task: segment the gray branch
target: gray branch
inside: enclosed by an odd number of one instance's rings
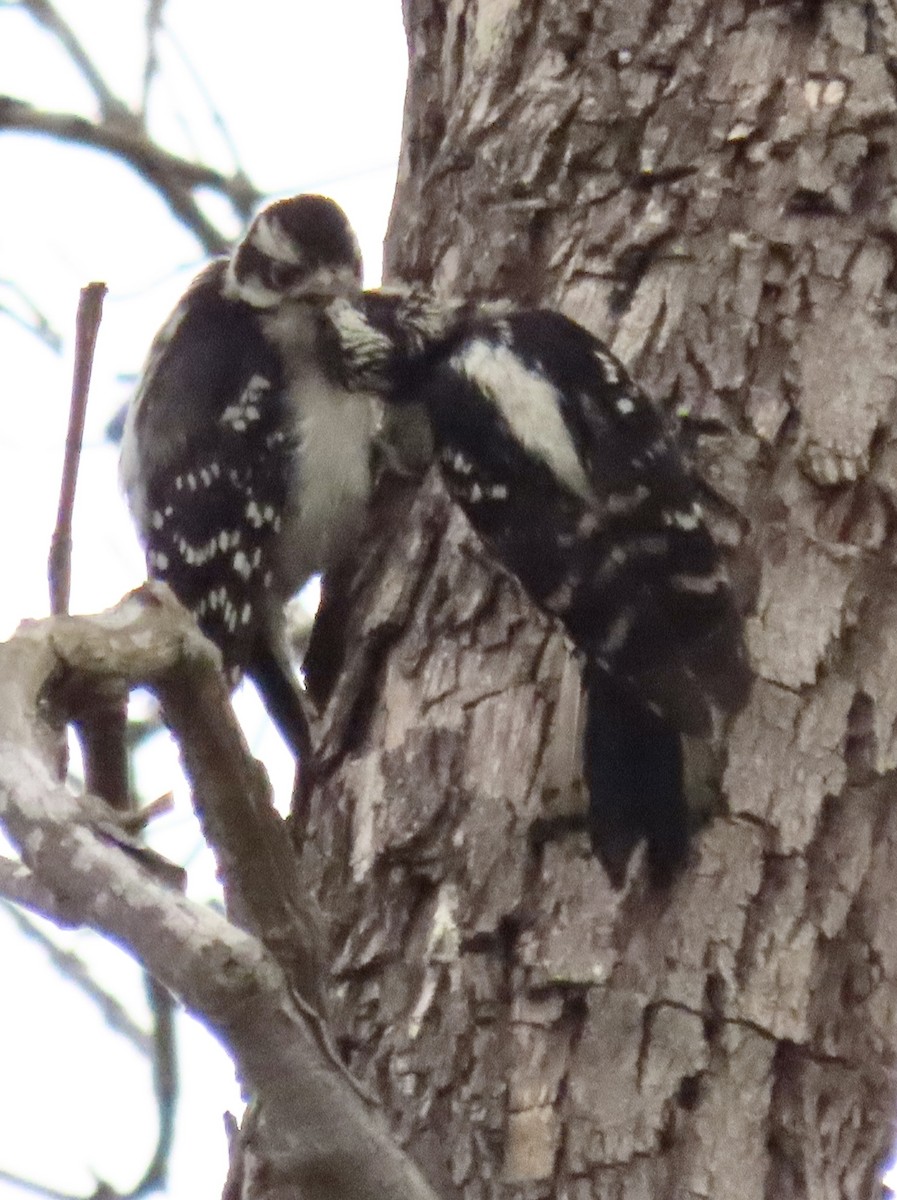
[[[93,121],[77,114],[45,111],[17,98],[0,95],[0,131],[26,132],[104,151],[127,162],[165,201],[176,217],[191,230],[208,254],[214,255],[226,253],[231,243],[204,215],[193,194],[197,188],[207,188],[226,198],[242,221],[247,221],[260,196],[241,172],[228,176],[212,168],[168,152],[151,141],[138,125],[116,120]]]
[[[100,813],[109,811],[96,798],[75,796],[57,780],[48,763],[54,740],[48,720],[53,714],[52,682],[62,676],[83,690],[90,677],[144,683],[160,693],[167,708],[176,695],[194,725],[177,731],[186,750],[194,738],[218,724],[227,731],[233,721],[214,651],[164,588],[147,586],[108,612],[92,618],[65,617],[30,623],[0,648],[0,819],[37,885],[65,900],[72,918],[91,926],[125,947],[213,1031],[232,1056],[243,1083],[256,1097],[244,1129],[242,1154],[248,1179],[263,1171],[270,1194],[299,1194],[321,1200],[436,1200],[415,1166],[394,1144],[379,1113],[372,1110],[333,1059],[283,967],[261,939],[167,887],[101,829]],[[239,736],[235,747],[220,733],[215,746],[246,758],[241,779],[226,781],[230,798],[257,770]],[[204,778],[208,788],[224,787],[223,774],[209,768]],[[205,796],[206,807],[218,808],[223,796]],[[230,862],[231,877],[242,878],[239,868]]]
[[[55,36],[64,48],[94,94],[104,118],[109,121],[117,120],[133,123],[137,120],[127,107],[111,90],[72,29],[48,0],[21,0],[22,7],[40,24]]]

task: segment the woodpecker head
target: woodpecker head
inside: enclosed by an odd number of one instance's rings
[[[228,296],[261,308],[275,307],[282,300],[353,295],[361,290],[362,262],[357,240],[343,211],[332,199],[317,195],[300,195],[269,204],[257,215],[236,248],[228,265],[225,287]]]

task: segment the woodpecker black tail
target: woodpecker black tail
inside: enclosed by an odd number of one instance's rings
[[[255,685],[269,715],[296,758],[308,764],[311,750],[309,730],[298,681],[285,654],[275,653],[267,642],[260,642],[246,666],[246,673]]]
[[[583,750],[584,770],[589,796],[588,828],[592,847],[615,887],[622,887],[631,855],[642,838],[647,841],[649,870],[654,883],[665,884],[685,862],[688,850],[688,811],[683,792],[682,738],[678,731],[643,705],[619,693],[599,670],[586,668],[586,715]]]

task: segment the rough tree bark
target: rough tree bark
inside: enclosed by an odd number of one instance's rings
[[[403,156],[388,253],[389,277],[558,306],[603,336],[653,394],[724,423],[730,432],[699,447],[711,484],[748,517],[762,572],[748,638],[758,677],[750,705],[726,731],[725,808],[698,837],[689,873],[666,894],[651,893],[638,870],[615,896],[580,834],[534,838],[540,819],[582,808],[577,747],[578,669],[558,631],[536,614],[513,582],[499,576],[434,481],[377,551],[376,568],[357,594],[349,668],[325,718],[324,743],[337,765],[295,821],[300,860],[331,919],[341,1038],[354,1068],[383,1098],[401,1138],[443,1194],[740,1200],[877,1196],[897,1105],[893,1055],[897,998],[896,607],[892,578],[897,522],[897,443],[892,432],[897,382],[897,105],[891,65],[897,55],[897,18],[887,0],[762,3],[758,0],[405,0],[412,59]]]

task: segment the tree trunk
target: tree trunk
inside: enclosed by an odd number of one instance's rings
[[[897,105],[889,67],[897,55],[897,18],[885,0],[763,3],[747,0],[405,0],[412,60],[403,155],[387,258],[389,276],[457,292],[557,306],[604,338],[651,393],[727,428],[697,447],[710,484],[751,522],[735,561],[762,565],[748,639],[757,679],[749,706],[727,729],[717,815],[697,836],[688,873],[666,893],[649,888],[642,863],[616,895],[580,833],[557,831],[550,819],[583,811],[578,734],[579,668],[561,634],[493,564],[434,479],[378,545],[354,603],[350,657],[325,721],[334,771],[295,820],[302,861],[331,920],[341,1039],[353,1067],[382,1097],[402,1139],[443,1194],[742,1200],[877,1196],[895,1114],[894,1013],[897,1000],[897,811],[892,794],[897,752],[897,604],[892,571],[897,523],[897,443],[892,434],[897,364]]]

